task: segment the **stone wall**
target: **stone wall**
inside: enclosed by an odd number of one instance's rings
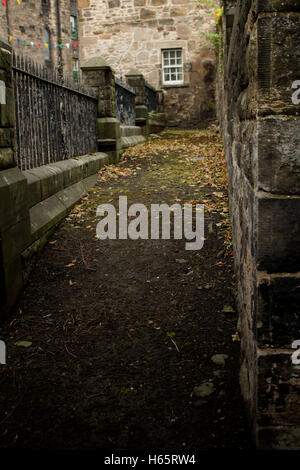
[[[63,73],[67,76],[72,77],[72,58],[79,59],[79,39],[76,40],[78,47],[73,46],[74,41],[71,36],[70,15],[78,17],[77,0],[40,0],[22,1],[20,6],[16,0],[6,2],[8,3],[6,8],[2,4],[0,19],[0,37],[5,41],[9,41],[13,48],[18,54],[22,54],[31,58],[42,65],[58,67],[59,62],[63,64]],[[44,33],[45,28],[49,33],[50,44],[46,48]],[[61,41],[63,47],[61,48],[57,45]],[[54,43],[54,47],[50,46]],[[69,43],[69,47],[65,46]]]
[[[162,88],[165,96],[164,102],[165,110],[169,117],[170,124],[179,125],[183,127],[194,126],[199,126],[214,116],[214,50],[205,34],[215,30],[215,21],[211,11],[200,2],[189,0],[79,0],[78,5],[80,13],[81,61],[85,61],[99,53],[113,68],[117,76],[125,76],[129,70],[136,68],[142,73],[147,81],[157,89]],[[184,83],[176,86],[162,86],[162,49],[168,48],[182,48],[184,67]]]
[[[223,50],[223,62],[219,68],[218,107],[218,117],[221,125],[228,167],[231,217],[233,222],[233,236],[238,295],[239,321],[242,355],[240,380],[242,391],[246,401],[256,443],[259,448],[300,449],[300,368],[291,357],[300,335],[300,139],[300,103],[296,88],[300,86],[300,14],[299,0],[232,0],[222,2],[224,9],[222,28]]]

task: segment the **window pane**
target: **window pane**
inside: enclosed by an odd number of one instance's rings
[[[71,36],[73,40],[74,40],[78,39],[77,28],[77,18],[74,16],[70,16],[71,30]]]
[[[183,82],[183,72],[182,49],[170,49],[168,50],[162,50],[162,58],[163,78],[163,82],[168,83],[174,83],[174,84]]]

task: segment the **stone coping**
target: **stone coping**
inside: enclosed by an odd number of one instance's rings
[[[31,208],[42,201],[47,199],[66,188],[85,179],[94,174],[97,174],[100,167],[110,163],[110,158],[106,153],[98,152],[94,154],[82,156],[66,160],[60,161],[22,172],[27,181],[28,187],[28,206]]]

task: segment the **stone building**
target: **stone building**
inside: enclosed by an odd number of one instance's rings
[[[122,76],[124,81],[127,72],[135,68],[144,75],[149,84],[164,91],[164,109],[168,116],[170,124],[186,127],[199,126],[214,116],[214,74],[215,52],[208,36],[210,32],[215,32],[215,20],[211,9],[207,6],[208,2],[189,0],[78,0],[79,15],[79,29],[81,41],[80,58],[82,63],[95,56],[102,56],[114,70],[117,76]]]
[[[4,41],[9,42],[17,53],[24,55],[45,66],[63,70],[64,75],[78,79],[79,61],[78,14],[77,0],[6,0],[6,6],[2,3],[0,7],[0,36]]]

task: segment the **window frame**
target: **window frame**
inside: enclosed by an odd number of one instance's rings
[[[180,85],[184,84],[184,78],[183,55],[183,51],[181,47],[176,47],[172,48],[165,48],[161,50],[162,64],[162,85],[165,86]],[[166,80],[166,73],[167,69],[169,72],[168,76],[174,75],[174,73],[176,77],[180,74],[182,78],[180,79],[176,78],[175,80]],[[172,60],[174,60],[175,64],[171,64]],[[180,63],[178,63],[178,59],[180,56]],[[170,71],[175,68],[174,72]],[[181,52],[179,57],[178,52]],[[172,57],[172,53],[175,55]]]
[[[77,17],[74,15],[70,15],[70,20],[71,32],[71,36],[72,40],[78,40],[78,32]]]
[[[43,32],[44,38],[44,44],[48,44],[48,47],[45,46],[44,54],[46,63],[50,63],[52,59],[51,54],[51,35],[50,30],[46,27],[45,27]]]

